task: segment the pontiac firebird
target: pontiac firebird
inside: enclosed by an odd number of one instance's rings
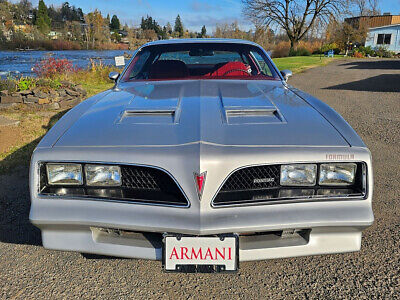
[[[289,85],[290,70],[279,71],[267,54],[260,46],[249,41],[222,39],[189,39],[151,42],[141,47],[121,74],[111,73],[116,86],[82,102],[63,116],[41,141],[33,153],[30,170],[31,222],[41,230],[43,244],[45,248],[124,257],[160,260],[165,271],[236,271],[240,261],[247,261],[356,251],[360,250],[362,231],[373,223],[372,199],[373,187],[371,154],[359,136],[339,114],[318,99]]]

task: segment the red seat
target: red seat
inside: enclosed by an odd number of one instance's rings
[[[164,79],[183,78],[189,76],[189,72],[187,67],[185,63],[179,60],[158,60],[150,66],[149,77],[151,79]]]
[[[236,61],[232,62],[228,62],[224,64],[213,72],[203,75],[206,76],[213,77],[230,76],[250,76],[252,75],[248,73],[249,67],[242,62]],[[240,71],[243,70],[247,72]]]

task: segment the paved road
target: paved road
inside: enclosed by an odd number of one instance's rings
[[[79,254],[42,249],[39,232],[28,223],[29,201],[26,166],[12,174],[0,177],[0,298],[8,298],[163,298],[245,298],[336,298],[389,298],[400,297],[400,114],[400,60],[342,60],[321,68],[309,70],[292,78],[290,83],[324,100],[344,116],[362,137],[373,153],[375,182],[374,207],[376,223],[364,233],[362,252],[356,253],[242,263],[239,274],[163,274],[160,262],[137,260],[105,258],[86,258]]]

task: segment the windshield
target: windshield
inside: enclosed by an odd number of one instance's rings
[[[132,60],[122,78],[123,81],[142,80],[163,80],[188,79],[280,79],[270,61],[263,51],[258,47],[250,45],[233,43],[180,43],[178,44],[152,45],[142,48]]]

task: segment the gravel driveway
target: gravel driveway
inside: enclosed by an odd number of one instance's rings
[[[361,252],[355,253],[242,263],[239,274],[169,274],[161,273],[161,262],[89,256],[85,257],[78,253],[61,252],[46,250],[41,246],[40,232],[28,223],[29,202],[27,166],[23,166],[11,175],[0,176],[0,298],[171,298],[274,298],[319,298],[323,299],[344,298],[389,298],[400,297],[400,124],[400,60],[351,60],[336,61],[325,67],[311,69],[290,79],[291,84],[325,101],[342,115],[361,136],[372,152],[373,156],[375,183],[374,208],[376,220],[373,226],[365,232]]]

